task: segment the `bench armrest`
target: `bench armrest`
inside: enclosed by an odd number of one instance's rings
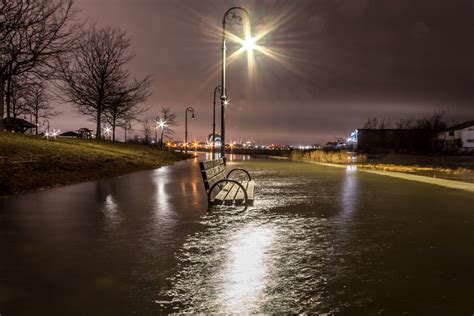
[[[230,170],[226,177],[226,178],[230,178],[228,177],[235,171],[240,171],[246,173],[246,174],[248,177],[248,181],[251,181],[251,177],[249,173],[249,172],[244,169],[240,168],[237,168]]]

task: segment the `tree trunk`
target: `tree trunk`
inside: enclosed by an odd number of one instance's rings
[[[101,114],[102,114],[100,110],[97,110],[97,114],[96,131],[96,138],[99,139],[101,138]]]
[[[164,148],[163,140],[164,134],[164,129],[162,129],[160,140],[160,147],[163,148]]]
[[[35,135],[38,135],[38,118],[39,120],[38,116],[39,116],[38,112],[35,112]]]
[[[0,75],[0,131],[3,131],[3,126],[4,108],[4,79],[3,75]]]
[[[114,118],[112,125],[112,141],[115,141],[115,133],[116,125],[115,120]]]
[[[7,114],[7,118],[10,118],[11,116],[11,77],[8,79],[7,79],[6,104]]]

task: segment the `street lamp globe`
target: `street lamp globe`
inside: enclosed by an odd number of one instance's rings
[[[245,49],[249,52],[250,52],[256,48],[256,46],[257,38],[251,36],[247,36],[244,40],[242,44]]]

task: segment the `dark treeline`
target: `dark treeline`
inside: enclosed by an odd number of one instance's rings
[[[429,116],[418,118],[409,117],[401,118],[393,122],[390,120],[373,117],[368,119],[363,126],[364,129],[419,129],[436,132],[446,129],[450,125],[447,116],[447,111],[439,111],[441,112],[436,112]],[[453,124],[456,122],[452,122]]]

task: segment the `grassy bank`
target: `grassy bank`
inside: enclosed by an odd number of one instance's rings
[[[343,151],[326,152],[321,150],[315,151],[292,151],[291,160],[302,161],[346,165],[355,165],[359,169],[405,173],[423,176],[453,180],[474,183],[474,156],[443,156],[390,154],[384,155],[357,155]]]
[[[0,132],[0,195],[22,192],[39,188],[71,183],[118,175],[135,171],[157,168],[186,157],[182,154],[160,150],[148,146],[135,144],[114,143],[109,141],[70,139],[49,140],[39,137]]]

